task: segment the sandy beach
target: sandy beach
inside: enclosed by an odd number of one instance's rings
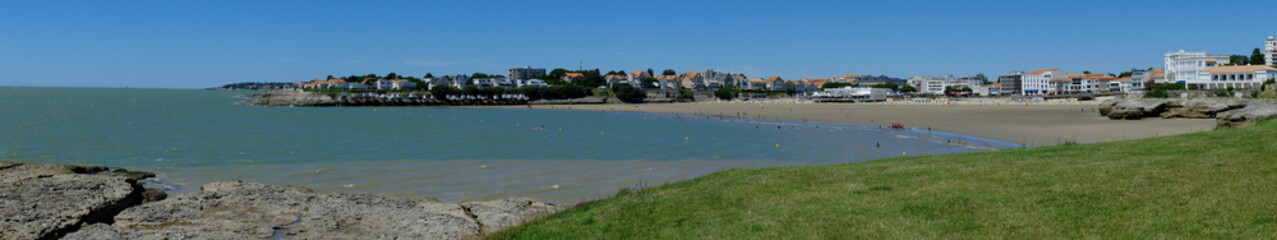
[[[907,127],[955,133],[1016,143],[1032,146],[1049,146],[1068,142],[1087,143],[1126,140],[1213,130],[1216,122],[1212,119],[1174,119],[1112,120],[1099,115],[1096,108],[1098,101],[1084,102],[1012,103],[920,104],[909,102],[879,103],[813,103],[791,102],[709,102],[662,104],[554,105],[535,105],[531,108],[542,109],[687,114],[734,117],[739,117],[852,124],[889,126],[893,123],[901,123]]]

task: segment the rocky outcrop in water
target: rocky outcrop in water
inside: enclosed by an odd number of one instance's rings
[[[234,181],[212,182],[201,187],[201,191],[183,194],[161,200],[163,193],[143,189],[137,181],[155,175],[114,168],[91,166],[0,162],[0,235],[0,239],[256,239],[281,238],[308,239],[475,239],[560,211],[561,207],[528,199],[508,199],[480,202],[444,203],[433,199],[401,198],[372,194],[320,193],[301,187]]]
[[[96,223],[111,223],[115,215],[126,208],[143,203],[145,190],[137,181],[154,175],[149,173],[131,172],[122,169],[97,166],[50,164],[32,164],[0,161],[0,239],[55,239],[79,229],[84,225]]]
[[[250,105],[267,106],[334,106],[339,102],[330,96],[295,90],[280,90],[255,94],[244,96],[251,98],[258,98],[255,100],[245,102]]]
[[[257,99],[244,102],[244,104],[260,106],[284,106],[307,107],[331,107],[338,106],[349,107],[378,106],[469,106],[492,105],[517,105],[530,104],[526,99],[518,99],[470,98],[450,100],[438,100],[428,96],[402,95],[352,96],[342,96],[334,97],[322,94],[291,89],[247,95],[245,97]],[[591,99],[585,98],[581,99],[557,100],[554,101],[563,101],[567,104],[587,104],[596,103]]]
[[[1264,100],[1229,98],[1196,98],[1192,99],[1116,99],[1102,102],[1099,107],[1100,114],[1111,119],[1139,119],[1147,117],[1176,118],[1216,118],[1219,126],[1224,127],[1230,127],[1249,126],[1261,120],[1277,118],[1277,104],[1269,100]]]

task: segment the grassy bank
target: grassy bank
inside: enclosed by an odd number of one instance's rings
[[[911,239],[986,238],[1036,239],[1043,238],[1118,238],[1259,239],[1277,236],[1277,121],[1267,121],[1254,127],[1222,130],[1140,140],[951,155],[897,158],[842,165],[734,170],[613,197],[492,236],[496,239],[600,239],[639,238],[678,239],[875,238]]]

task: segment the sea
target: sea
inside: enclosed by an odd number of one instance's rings
[[[501,108],[433,107],[263,107],[238,104],[249,91],[220,91],[181,89],[72,88],[0,87],[0,160],[25,162],[105,165],[158,173],[158,177],[145,181],[145,185],[178,194],[196,190],[209,181],[238,180],[302,186],[325,192],[357,192],[458,201],[524,197],[565,204],[595,200],[611,196],[620,190],[650,187],[731,169],[854,163],[891,157],[976,152],[1021,147],[1014,143],[925,130],[892,130],[871,126],[666,114]]]

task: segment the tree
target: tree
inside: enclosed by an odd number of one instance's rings
[[[677,72],[671,69],[666,69],[665,71],[664,69],[662,75],[677,75]]]
[[[855,84],[850,83],[832,82],[828,82],[819,87],[822,89],[832,89],[846,87],[855,86]]]
[[[641,86],[644,88],[659,88],[658,83],[659,85],[659,80],[654,78],[644,78],[640,80],[641,82]]]
[[[910,85],[906,85],[903,87],[901,87],[899,91],[902,92],[918,92],[918,89]]]
[[[335,79],[333,75],[326,75],[328,76],[324,79],[326,80],[331,79]]]
[[[1091,74],[1091,71],[1087,70],[1089,71],[1083,71],[1083,74]]]
[[[386,79],[398,79],[399,76],[396,73],[392,72],[390,74],[389,72],[387,76],[386,74]]]
[[[482,73],[475,73],[469,77],[472,78],[499,78],[503,76],[501,75],[497,75]]]
[[[1252,52],[1252,53],[1249,64],[1257,65],[1261,65],[1265,64],[1264,54],[1261,52],[1259,48],[1255,48]]]
[[[987,84],[991,83],[990,82],[987,77],[987,76],[982,73],[978,73],[975,77],[983,82],[983,83]]]
[[[434,78],[433,74],[428,72],[428,73],[423,77],[428,79],[432,79]]]
[[[480,93],[479,89],[477,86],[473,85],[468,85],[461,88],[461,93],[467,95],[479,95]]]
[[[646,96],[646,92],[629,84],[619,84],[614,87],[614,92],[617,98],[623,102],[630,103],[639,103],[643,102]]]
[[[1141,70],[1134,68],[1132,68],[1128,71],[1122,72],[1116,75],[1118,78],[1122,78],[1129,77],[1133,76],[1133,73],[1138,72],[1142,71]]]
[[[1229,56],[1230,62],[1228,65],[1247,65],[1249,64],[1249,60],[1246,56],[1240,55],[1231,55]]]
[[[695,101],[695,99],[694,95],[690,90],[686,89],[680,89],[679,94],[676,98],[677,100],[686,101]]]
[[[896,90],[898,87],[897,85],[888,83],[881,83],[883,84],[879,84],[871,86],[873,88],[884,88]]]
[[[740,92],[739,90],[732,88],[722,87],[724,88],[720,88],[714,92],[715,96],[720,99],[729,101],[732,100],[738,96],[739,96]]]
[[[548,75],[549,77],[554,78],[561,78],[566,75],[569,71],[565,69],[561,68],[554,68]]]
[[[647,74],[650,76],[655,76],[654,73],[653,69],[649,68],[647,70]]]

